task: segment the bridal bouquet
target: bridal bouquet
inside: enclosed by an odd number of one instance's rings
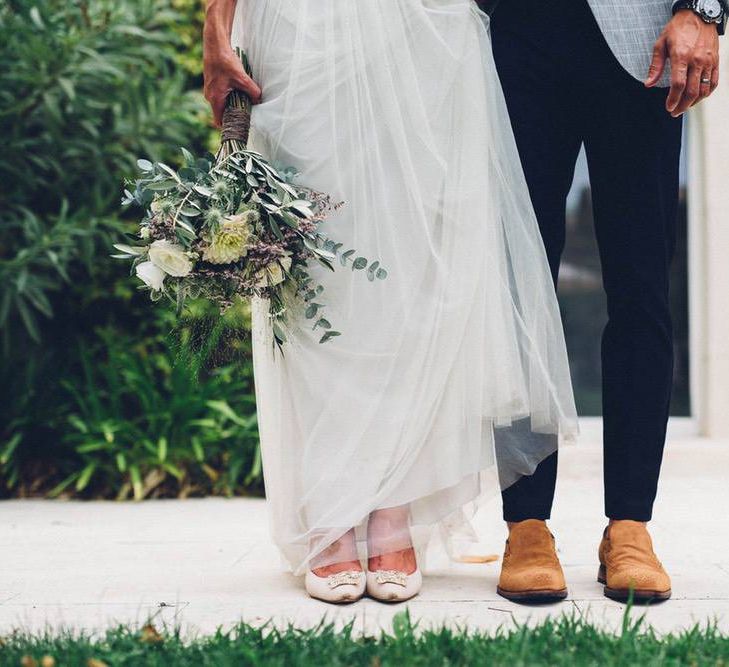
[[[229,97],[224,117],[221,147],[216,157],[197,158],[183,148],[184,167],[175,169],[163,163],[138,160],[141,176],[125,189],[123,205],[138,204],[145,212],[132,243],[116,244],[116,258],[131,260],[132,270],[150,292],[153,301],[166,296],[176,302],[179,313],[189,299],[205,297],[225,309],[237,299],[264,298],[270,301],[270,316],[275,342],[280,348],[286,340],[287,318],[292,310],[301,310],[314,328],[321,330],[320,344],[340,335],[324,316],[323,289],[309,274],[309,263],[315,261],[334,271],[336,264],[366,273],[370,281],[386,278],[387,273],[378,261],[371,262],[317,231],[320,223],[337,207],[327,195],[292,184],[292,170],[278,171],[259,154],[246,148],[251,106],[246,95],[235,90]],[[241,56],[248,72],[246,56]]]

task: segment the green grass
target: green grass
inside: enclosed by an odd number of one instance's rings
[[[138,630],[121,627],[96,638],[73,632],[30,635],[17,632],[3,639],[0,649],[0,665],[51,667],[74,666],[92,667],[115,666],[216,666],[314,666],[363,665],[369,667],[413,665],[506,665],[513,667],[524,665],[619,665],[623,667],[630,665],[729,665],[729,637],[723,635],[712,625],[662,637],[644,626],[642,618],[627,612],[620,632],[612,633],[601,630],[575,616],[565,616],[557,620],[547,621],[531,629],[521,626],[506,628],[490,635],[449,629],[419,630],[406,613],[398,613],[393,624],[393,632],[375,637],[358,637],[350,627],[339,631],[324,623],[315,630],[256,628],[242,624],[231,630],[200,638],[182,640],[179,631],[158,633],[151,625]]]

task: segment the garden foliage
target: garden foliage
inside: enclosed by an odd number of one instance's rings
[[[199,19],[199,3],[158,0],[10,0],[0,5],[0,274],[0,495],[76,494],[85,497],[137,497],[241,492],[259,486],[256,425],[245,312],[230,312],[223,327],[214,324],[216,316],[201,305],[188,312],[180,324],[170,311],[149,308],[120,264],[110,259],[112,239],[134,226],[120,216],[121,181],[135,171],[137,156],[176,162],[181,144],[206,151],[212,135],[198,77],[186,60]]]

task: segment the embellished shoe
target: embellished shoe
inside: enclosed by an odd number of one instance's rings
[[[306,570],[305,583],[306,590],[310,597],[323,601],[336,604],[353,602],[362,598],[366,588],[366,577],[363,571],[350,570],[341,572],[325,577],[320,577],[310,570]]]
[[[416,569],[411,575],[401,571],[393,570],[368,571],[366,576],[367,582],[367,593],[375,599],[386,602],[403,602],[416,596],[422,588],[422,575],[420,569]]]

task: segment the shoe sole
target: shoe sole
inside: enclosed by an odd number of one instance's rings
[[[601,565],[598,572],[597,581],[604,586],[604,595],[608,598],[620,602],[628,602],[632,596],[633,601],[642,603],[646,602],[663,601],[670,599],[672,592],[670,589],[667,591],[657,591],[646,589],[614,589],[607,586],[606,567]]]
[[[309,597],[314,600],[334,605],[345,606],[356,603],[364,598],[365,593],[358,597],[351,597],[331,600],[316,596],[308,593]]]
[[[505,590],[497,586],[497,593],[502,597],[508,600],[516,602],[541,602],[560,601],[565,599],[568,594],[567,588],[560,590],[545,590],[513,591]]]

